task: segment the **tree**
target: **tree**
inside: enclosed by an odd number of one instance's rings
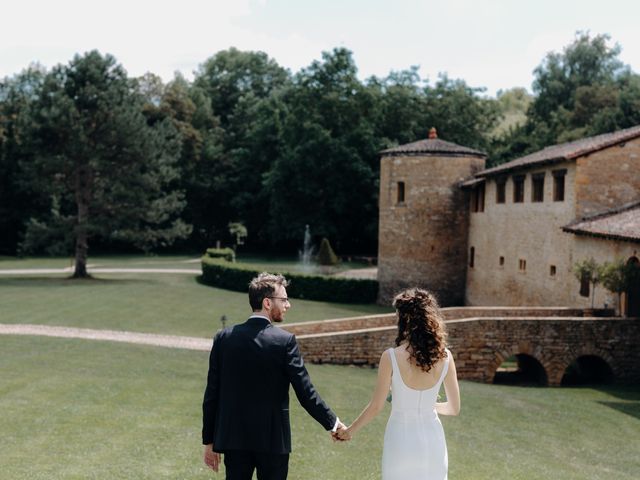
[[[619,314],[622,316],[624,313],[621,309],[622,301],[621,303],[622,294],[628,291],[634,283],[640,281],[640,267],[636,264],[627,262],[623,259],[619,258],[611,262],[605,262],[602,269],[602,284],[608,290],[618,295]]]
[[[32,185],[24,175],[20,163],[30,156],[27,137],[33,105],[41,88],[46,72],[42,66],[32,65],[19,74],[0,81],[0,232],[0,253],[11,255],[15,254],[24,231],[24,218],[48,211],[47,202],[44,202],[39,190]]]
[[[590,286],[591,308],[594,308],[595,290],[597,284],[601,282],[603,269],[592,257],[575,263],[573,271],[576,278],[581,282],[589,282]]]
[[[196,73],[192,88],[209,101],[211,113],[218,119],[220,128],[219,147],[215,162],[209,162],[211,183],[207,189],[199,188],[200,205],[206,212],[209,223],[205,228],[218,238],[226,233],[228,223],[240,219],[252,232],[252,241],[270,241],[266,230],[267,218],[263,209],[268,197],[263,186],[263,180],[276,158],[280,143],[279,117],[282,106],[279,92],[290,83],[290,73],[262,52],[245,52],[232,48],[217,53],[202,64]]]
[[[292,86],[282,93],[281,146],[271,169],[265,177],[265,185],[269,198],[269,236],[272,241],[292,246],[300,242],[306,225],[310,225],[317,234],[332,239],[340,249],[372,250],[377,236],[377,188],[379,142],[375,135],[375,101],[372,95],[357,78],[357,70],[350,51],[345,48],[323,53],[323,61],[316,61],[296,75]]]
[[[514,128],[495,141],[491,155],[497,158],[497,163],[541,149],[546,146],[621,129],[640,123],[640,77],[619,59],[621,49],[618,44],[609,45],[610,39],[608,35],[591,35],[587,32],[577,32],[574,41],[560,52],[550,52],[534,71],[535,78],[533,83],[534,99],[527,112],[527,120],[524,126]]]
[[[248,231],[246,227],[242,223],[238,222],[230,222],[228,226],[229,233],[234,240],[233,247],[234,252],[236,251],[238,246],[244,244],[245,239],[248,235]]]
[[[30,219],[23,248],[35,251],[46,243],[50,245],[73,241],[75,253],[74,278],[88,277],[86,267],[90,238],[100,237],[126,241],[144,249],[157,245],[165,245],[188,234],[191,228],[176,217],[184,206],[183,193],[172,188],[178,173],[176,167],[180,146],[180,135],[169,121],[162,121],[150,126],[143,114],[144,101],[135,81],[129,79],[123,69],[112,56],[92,51],[82,56],[78,55],[66,66],[57,66],[46,76],[33,109],[30,141],[32,156],[24,167],[31,175],[30,180],[50,196],[50,215]]]
[[[339,259],[333,250],[328,239],[324,237],[321,242],[317,257],[318,263],[323,266],[331,266],[335,265],[339,263]]]

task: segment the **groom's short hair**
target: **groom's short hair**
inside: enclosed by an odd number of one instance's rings
[[[274,294],[277,285],[280,285],[286,288],[289,283],[283,275],[264,272],[251,280],[249,284],[249,299],[250,305],[253,311],[257,311],[262,309],[262,303],[264,299]]]

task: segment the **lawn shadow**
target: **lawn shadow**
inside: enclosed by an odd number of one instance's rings
[[[153,282],[152,278],[99,278],[93,277],[82,279],[76,279],[69,276],[49,277],[35,276],[7,277],[0,277],[0,286],[28,287],[32,288],[36,288],[40,287],[47,288],[54,286],[89,286],[105,284],[136,284]]]
[[[640,386],[636,385],[610,385],[606,386],[600,385],[594,385],[589,387],[606,394],[617,399],[623,401],[610,400],[612,401],[601,400],[596,402],[598,403],[640,420]]]
[[[608,407],[616,410],[620,412],[631,416],[637,419],[640,419],[640,402],[625,402],[603,401],[598,401],[597,403]]]

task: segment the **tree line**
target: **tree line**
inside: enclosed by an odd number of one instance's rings
[[[488,152],[490,166],[559,142],[640,124],[640,79],[619,60],[620,46],[609,46],[609,37],[579,32],[573,42],[558,53],[549,53],[534,72],[533,96],[516,87],[490,99],[483,90],[442,74],[434,83],[421,78],[417,67],[360,81],[351,51],[338,47],[294,74],[264,53],[230,49],[219,52],[200,64],[192,82],[177,74],[168,84],[152,73],[132,79],[114,57],[94,51],[75,56],[69,63],[47,70],[35,64],[0,83],[0,254],[31,253],[71,254],[86,261],[88,248],[157,250],[163,248],[198,250],[231,240],[230,224],[246,227],[246,248],[264,248],[292,253],[300,246],[307,224],[316,238],[327,237],[339,253],[372,253],[376,251],[379,151],[427,137],[428,128],[435,126],[441,139]]]

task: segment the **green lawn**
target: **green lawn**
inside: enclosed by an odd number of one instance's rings
[[[127,274],[119,273],[101,273],[89,280],[74,280],[63,274],[31,275],[0,275],[0,323],[25,323],[134,331],[209,337],[221,326],[220,319],[225,314],[229,324],[244,322],[250,313],[247,294],[214,288],[199,284],[195,275],[144,273]],[[372,313],[386,313],[392,310],[375,305],[341,304],[292,299],[292,308],[285,319],[289,323],[362,315]],[[95,263],[114,268],[199,268],[199,264],[181,264],[189,257],[108,257],[94,259]],[[65,259],[42,259],[6,260],[0,261],[0,269],[43,268],[63,268]]]
[[[200,405],[207,367],[207,353],[103,342],[0,335],[0,466],[0,479],[199,479],[216,478],[201,465],[200,426]],[[450,479],[546,479],[636,479],[640,466],[636,445],[640,444],[640,388],[570,389],[503,387],[462,382],[462,416],[443,419],[449,447]],[[378,479],[383,434],[388,408],[349,444],[334,444],[319,426],[301,410],[292,394],[293,451],[289,478],[296,479]],[[375,381],[375,370],[352,367],[308,365],[309,371],[320,393],[345,421],[351,421],[368,400]]]

